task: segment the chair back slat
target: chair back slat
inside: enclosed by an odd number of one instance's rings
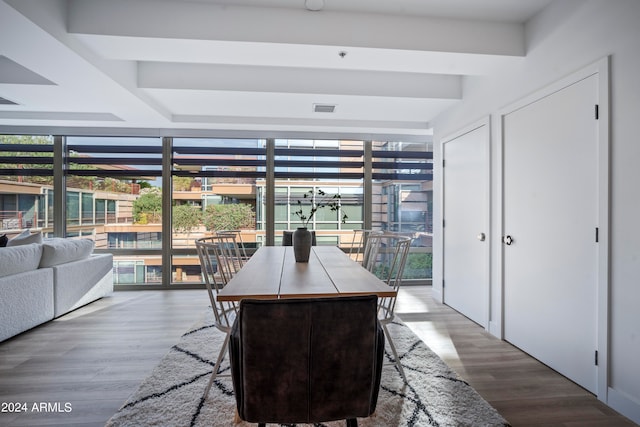
[[[365,258],[363,266],[391,287],[397,293],[402,283],[404,271],[410,248],[413,239],[396,233],[370,233],[368,237],[367,246],[365,250]],[[379,313],[381,318],[392,318],[394,313],[396,297],[387,297],[379,299]]]
[[[367,247],[368,237],[372,234],[379,234],[383,232],[379,231],[363,229],[358,229],[353,231],[353,235],[350,249],[349,254],[352,259],[357,262],[361,262],[363,265],[367,262],[364,260],[368,259]],[[360,256],[362,253],[363,261],[360,260]]]
[[[242,261],[239,255],[239,250],[232,235],[223,235],[217,236],[207,237],[196,240],[196,247],[200,261],[201,271],[209,296],[216,321],[216,326],[222,329],[227,329],[232,326],[237,310],[236,304],[232,302],[222,302],[217,300],[217,294],[228,282],[242,266]]]
[[[239,230],[220,230],[215,232],[217,236],[229,236],[229,237],[233,236],[234,243],[238,250],[238,256],[244,263],[248,258],[244,241],[243,242],[241,231]]]

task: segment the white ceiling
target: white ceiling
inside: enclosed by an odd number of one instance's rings
[[[430,134],[430,120],[462,99],[463,78],[468,75],[482,75],[520,61],[526,55],[524,23],[547,5],[551,0],[309,0],[323,6],[321,11],[308,11],[303,0],[0,0],[0,98],[0,126],[80,127],[166,129],[202,129],[422,135]],[[337,105],[333,113],[313,112],[315,103]]]

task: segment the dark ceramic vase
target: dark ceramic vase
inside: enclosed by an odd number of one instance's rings
[[[292,241],[293,239],[293,246],[294,254],[296,262],[308,262],[311,248],[312,244],[312,234],[308,229],[303,227],[299,227],[294,231]]]

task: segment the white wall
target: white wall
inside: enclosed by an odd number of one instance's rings
[[[609,390],[607,396],[598,396],[620,412],[640,424],[640,166],[640,9],[640,0],[557,0],[527,24],[527,55],[518,65],[503,68],[488,76],[468,78],[464,83],[463,101],[434,121],[435,178],[434,199],[440,200],[440,139],[459,129],[490,114],[495,119],[502,108],[607,56],[611,57],[611,220],[609,358],[610,365]],[[492,129],[492,250],[491,277],[492,295],[497,295],[500,275],[496,268],[500,247],[498,216],[500,198],[497,194],[498,133]],[[434,293],[441,296],[442,272],[441,251],[434,251]],[[499,320],[502,308],[497,299],[492,299],[491,318]],[[442,247],[441,228],[434,229],[434,247]],[[433,224],[443,223],[436,210]]]

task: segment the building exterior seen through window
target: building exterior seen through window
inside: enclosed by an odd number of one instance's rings
[[[64,155],[65,237],[94,238],[97,251],[108,251],[114,254],[114,281],[116,285],[161,284],[164,274],[171,274],[171,284],[202,284],[198,258],[195,252],[195,240],[221,230],[239,230],[243,244],[249,253],[266,243],[267,175],[267,139],[172,138],[163,142],[161,138],[66,137]],[[431,147],[428,143],[371,142],[371,195],[365,195],[365,141],[275,139],[274,144],[274,167],[273,224],[275,245],[281,244],[283,230],[293,230],[301,224],[294,212],[304,193],[317,190],[340,195],[340,211],[319,210],[307,226],[316,232],[318,245],[335,245],[352,254],[360,250],[358,233],[365,227],[365,200],[371,200],[371,229],[404,233],[415,238],[405,272],[405,279],[426,280],[431,278],[432,228],[432,166]],[[52,136],[0,136],[0,233],[11,237],[26,229],[41,231],[45,237],[54,235],[54,153]],[[162,245],[171,245],[171,267],[162,265]],[[163,191],[170,191],[172,203],[170,215],[162,209]],[[163,144],[171,143],[171,166],[163,165]],[[163,239],[163,224],[170,220],[172,233],[169,239]],[[162,188],[163,174],[170,174],[171,189]]]

